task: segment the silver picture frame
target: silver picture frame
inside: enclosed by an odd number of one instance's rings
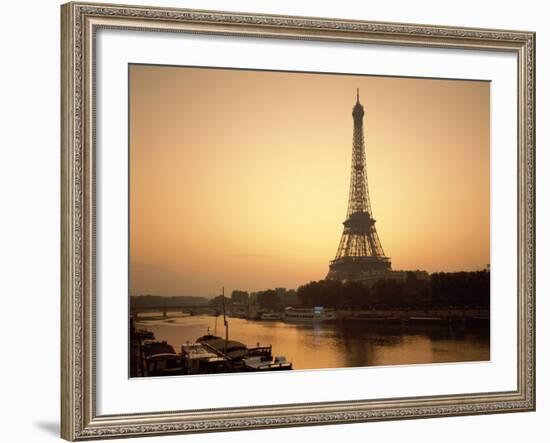
[[[62,268],[61,323],[61,436],[70,441],[104,438],[268,428],[526,411],[535,410],[535,34],[531,32],[317,18],[284,16],[71,2],[61,6],[62,145],[61,208]],[[95,92],[96,81],[94,68],[95,34],[100,28],[209,34],[372,44],[435,48],[455,48],[511,52],[518,56],[517,108],[518,122],[517,145],[518,167],[516,178],[518,193],[518,229],[517,258],[518,262],[517,313],[517,389],[509,392],[484,392],[469,394],[291,404],[272,406],[174,411],[161,411],[143,414],[98,415],[96,411],[95,334],[95,251],[97,247],[95,232]]]

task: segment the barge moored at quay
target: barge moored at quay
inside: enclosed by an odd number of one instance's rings
[[[272,345],[262,346],[258,345],[250,347],[243,343],[214,335],[208,333],[200,337],[193,343],[188,342],[181,345],[181,349],[178,354],[172,346],[165,341],[157,341],[152,332],[144,330],[135,330],[132,321],[131,332],[132,353],[131,358],[131,376],[138,377],[231,373],[240,372],[264,372],[288,370],[292,370],[292,363],[283,356],[272,356]]]

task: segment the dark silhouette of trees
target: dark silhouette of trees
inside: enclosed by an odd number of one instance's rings
[[[220,294],[221,295],[219,295],[215,297],[210,300],[210,305],[217,306],[222,306],[223,304],[223,298],[224,296]],[[228,300],[226,296],[225,299],[225,303],[228,304]]]
[[[341,305],[339,306],[361,307],[366,306],[367,302],[371,296],[371,289],[359,282],[351,281],[342,285],[341,292],[342,297],[340,301],[336,299],[334,305],[336,306]]]
[[[316,282],[312,282],[298,288],[297,294],[302,304],[306,306],[312,306],[319,305],[327,307],[333,307],[337,303],[342,303],[342,282],[331,280],[321,280]]]
[[[487,269],[483,271],[473,272],[443,273],[435,273],[430,275],[432,297],[434,302],[440,304],[474,304],[489,305],[490,295],[490,273]]]
[[[410,307],[444,305],[453,305],[460,306],[473,305],[488,306],[490,301],[490,274],[488,270],[473,272],[443,273],[432,274],[429,279],[423,278],[418,278],[416,273],[408,272],[404,280],[381,279],[370,285],[359,282],[343,282],[328,280],[314,281],[299,287],[297,293],[302,305],[308,307],[316,306],[361,308],[366,309],[373,307]]]
[[[428,278],[419,278],[415,272],[408,272],[405,278],[400,280],[390,279],[381,279],[370,285],[357,281],[342,282],[334,280],[313,281],[299,287],[296,292],[301,305],[305,307],[323,306],[329,308],[342,308],[367,309],[379,307],[387,307],[406,308],[440,306],[490,306],[490,274],[489,270],[472,272],[442,273],[431,274]],[[258,306],[264,310],[282,310],[286,305],[286,300],[275,289],[267,289],[256,294]],[[249,295],[246,291],[234,290],[229,298],[225,298],[226,305],[248,303]],[[222,295],[210,300],[212,306],[222,306]]]
[[[231,301],[232,303],[241,304],[247,304],[249,296],[248,292],[240,290],[233,290],[231,294]]]

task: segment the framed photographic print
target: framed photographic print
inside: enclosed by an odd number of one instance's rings
[[[535,404],[535,94],[535,34],[527,32],[82,3],[62,5],[62,437],[70,440],[341,423],[535,410]]]

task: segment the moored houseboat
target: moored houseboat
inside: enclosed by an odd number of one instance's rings
[[[144,376],[159,376],[180,375],[185,373],[181,362],[181,358],[179,354],[176,354],[172,346],[165,341],[145,340],[142,345],[142,349],[144,365]]]
[[[292,364],[283,357],[278,357],[274,360],[272,356],[272,349],[271,345],[261,347],[259,343],[254,347],[249,347],[243,343],[238,341],[229,339],[229,323],[226,315],[224,289],[222,287],[222,300],[223,322],[225,330],[225,338],[210,334],[209,327],[206,335],[199,337],[196,341],[202,348],[206,352],[221,358],[226,362],[226,367],[218,370],[234,372],[257,371],[266,371],[288,369],[292,369]],[[206,354],[204,358],[210,358]]]
[[[181,346],[181,356],[183,368],[187,374],[205,374],[229,372],[230,370],[230,366],[227,359],[209,350],[201,343],[187,343]]]
[[[219,372],[251,372],[287,370],[292,369],[292,363],[283,356],[279,356],[274,359],[272,355],[272,345],[262,346],[258,343],[255,347],[249,347],[243,343],[233,340],[228,340],[212,335],[208,334],[197,339],[197,343],[201,345],[205,350],[226,360],[228,370]]]
[[[201,343],[204,347],[206,349],[216,354],[224,357],[231,361],[236,361],[241,360],[247,356],[248,350],[246,344],[233,340],[227,340],[216,336],[209,335],[198,338],[196,343]]]
[[[273,359],[266,360],[259,356],[254,356],[243,359],[243,367],[245,371],[250,372],[276,371],[285,370],[292,370],[292,363],[286,360],[285,356],[278,356]]]

